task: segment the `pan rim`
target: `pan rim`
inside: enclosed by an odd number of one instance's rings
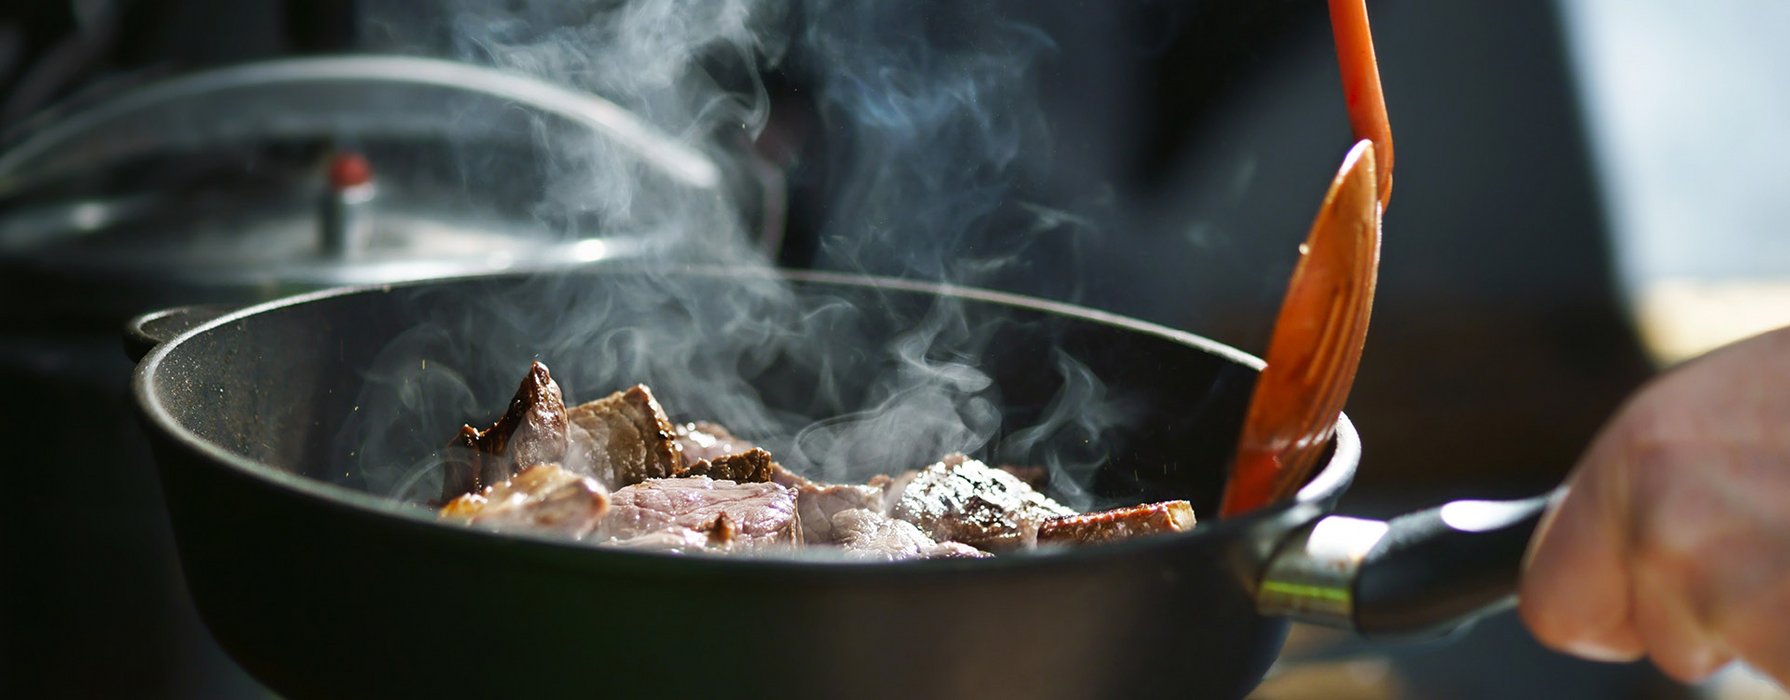
[[[437,286],[469,281],[529,277],[530,272],[501,275],[477,275],[335,288],[296,295],[241,308],[198,325],[154,347],[134,368],[131,389],[138,413],[153,430],[237,474],[332,510],[389,521],[391,525],[427,529],[439,536],[461,535],[486,544],[535,548],[539,551],[627,564],[631,567],[697,573],[784,575],[793,571],[888,574],[951,571],[982,572],[1084,564],[1225,538],[1263,541],[1250,559],[1264,558],[1276,537],[1256,537],[1246,533],[1280,533],[1325,513],[1351,482],[1360,460],[1359,436],[1346,413],[1338,417],[1330,459],[1292,499],[1233,519],[1205,521],[1186,533],[980,559],[909,560],[888,562],[786,556],[706,556],[606,548],[541,533],[492,531],[446,522],[418,507],[270,466],[232,451],[189,430],[162,405],[155,387],[165,360],[187,342],[241,320],[328,299],[384,293],[403,288]],[[701,277],[769,277],[827,285],[895,289],[961,298],[1053,314],[1152,335],[1200,350],[1259,372],[1265,364],[1260,358],[1203,336],[1096,309],[988,289],[855,274],[786,269],[760,270],[722,267],[652,265],[649,269]],[[615,274],[639,267],[613,263],[568,270],[565,274]]]

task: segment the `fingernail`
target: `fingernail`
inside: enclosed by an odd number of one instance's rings
[[[1635,661],[1641,658],[1643,654],[1643,650],[1639,648],[1625,647],[1594,640],[1576,640],[1564,646],[1562,650],[1572,655],[1594,661],[1614,663]]]

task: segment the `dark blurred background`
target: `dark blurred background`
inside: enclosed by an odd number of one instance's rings
[[[1384,267],[1366,358],[1349,409],[1365,439],[1365,465],[1345,505],[1359,515],[1383,516],[1446,498],[1527,496],[1557,484],[1602,420],[1670,354],[1644,346],[1636,328],[1634,266],[1624,267],[1614,201],[1608,176],[1611,114],[1585,108],[1612,54],[1586,28],[1601,4],[1523,0],[1481,4],[1375,0],[1370,6],[1397,148],[1396,194],[1385,221]],[[1023,160],[1016,196],[1073,224],[1060,235],[995,226],[970,243],[982,250],[1010,246],[1026,253],[977,281],[1158,321],[1260,353],[1314,207],[1350,142],[1323,3],[1312,0],[1016,0],[988,5],[1050,38],[1034,73],[1051,158]],[[0,696],[251,697],[262,693],[212,645],[183,595],[153,474],[121,402],[130,366],[109,336],[130,310],[77,281],[52,290],[13,290],[0,340],[6,425],[18,444],[53,448],[11,450],[16,492],[0,514]],[[449,44],[391,30],[394,18],[430,13],[429,4],[327,0],[279,3],[226,0],[33,0],[0,8],[0,125],[13,145],[54,123],[51,105],[91,102],[161,76],[236,62],[349,51],[451,54]],[[1397,646],[1368,645],[1306,629],[1295,636],[1282,671],[1261,697],[1680,697],[1688,694],[1642,665],[1610,666],[1577,662],[1540,650],[1507,613],[1454,640]],[[844,266],[829,246],[841,193],[840,152],[856,147],[849,133],[826,127],[829,107],[815,95],[832,59],[797,42],[765,78],[774,109],[761,151],[785,169],[789,200],[778,260],[792,266]],[[34,292],[105,310],[57,317],[32,312]],[[890,13],[928,13],[941,3],[886,3]],[[0,257],[27,254],[29,242],[0,241]]]

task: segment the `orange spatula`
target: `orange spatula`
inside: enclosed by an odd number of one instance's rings
[[[1326,194],[1291,279],[1249,407],[1221,511],[1223,517],[1244,513],[1288,496],[1301,484],[1329,438],[1354,380],[1366,334],[1376,282],[1380,247],[1380,209],[1373,142],[1362,140],[1350,150]]]
[[[1234,516],[1290,496],[1302,482],[1331,434],[1358,367],[1376,281],[1380,239],[1380,219],[1389,200],[1392,181],[1393,143],[1364,0],[1328,0],[1346,107],[1357,142],[1326,195],[1292,279],[1270,345],[1266,368],[1257,381],[1220,515]]]

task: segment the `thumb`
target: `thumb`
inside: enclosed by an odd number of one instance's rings
[[[1532,539],[1519,589],[1519,614],[1534,636],[1547,647],[1599,661],[1633,661],[1646,650],[1634,619],[1633,578],[1626,559],[1626,499],[1620,462],[1607,458],[1615,442],[1603,439],[1588,455],[1569,480],[1566,494],[1552,504]]]

